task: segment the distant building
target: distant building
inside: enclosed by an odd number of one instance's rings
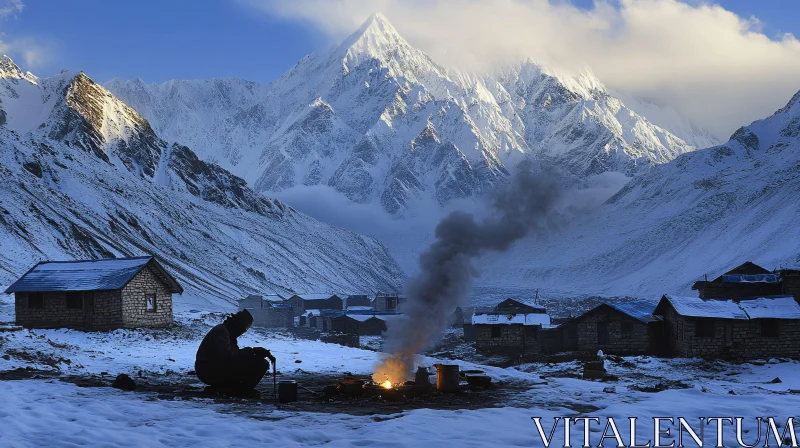
[[[343,310],[343,302],[339,295],[327,293],[309,293],[307,294],[296,294],[291,296],[286,302],[290,304],[293,310],[295,316],[301,316],[305,314],[306,310],[321,310],[325,309],[336,310]]]
[[[328,327],[330,331],[341,333],[357,334],[361,336],[375,336],[380,335],[387,330],[387,321],[398,313],[374,312],[355,312],[351,311],[337,314],[333,314],[327,317],[330,323]]]
[[[173,323],[172,293],[182,294],[183,288],[153,256],[75,261],[53,261],[41,262],[32,268],[4,292],[15,294],[16,323],[27,328],[70,328],[96,330],[124,328],[168,326]]]
[[[762,297],[782,294],[781,276],[753,263],[748,261],[710,281],[704,280],[695,282],[691,289],[699,291],[699,298],[711,298],[734,299],[749,297]]]
[[[593,354],[601,349],[604,353],[624,356],[648,354],[658,352],[652,341],[658,341],[661,330],[661,318],[653,315],[656,303],[640,300],[624,302],[603,303],[581,315],[559,325],[557,335],[545,343],[544,350],[549,353],[574,351]]]
[[[378,293],[372,301],[372,306],[373,310],[385,312],[386,311],[394,312],[399,310],[406,299],[398,294],[388,293]]]
[[[276,294],[269,295],[250,295],[245,298],[238,301],[238,311],[246,309],[250,312],[253,317],[253,325],[270,328],[285,328],[294,326],[294,314],[291,305],[285,302],[283,298]]]
[[[550,318],[545,309],[513,299],[508,299],[491,308],[475,308],[472,318],[472,328],[475,336],[476,350],[481,353],[510,355],[521,354],[534,354],[542,352],[541,332],[543,328],[550,327]]]
[[[672,356],[713,358],[739,360],[766,359],[773,357],[800,357],[800,306],[792,296],[767,297],[738,300],[705,299],[664,295],[653,313],[662,317],[664,322],[664,332],[662,342]]]
[[[343,304],[343,309],[348,310],[368,310],[372,309],[372,304],[370,299],[368,295],[349,295],[344,299]]]

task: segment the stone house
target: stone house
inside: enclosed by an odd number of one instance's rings
[[[661,319],[653,314],[655,303],[642,300],[624,302],[603,303],[581,315],[561,324],[552,338],[548,338],[544,343],[544,351],[548,353],[567,352],[578,352],[593,354],[600,350],[607,354],[624,356],[656,353],[657,347],[652,343],[658,340],[661,330]]]
[[[528,354],[537,354],[542,352],[541,334],[542,329],[550,326],[550,317],[543,308],[537,307],[513,299],[509,299],[491,308],[474,308],[470,330],[474,332],[476,350],[480,353],[487,354],[517,355]]]
[[[712,280],[704,280],[695,282],[691,289],[699,291],[699,298],[713,298],[736,299],[748,297],[762,297],[782,294],[781,276],[749,261],[740,265]]]
[[[238,312],[247,309],[253,317],[253,325],[262,327],[273,328],[286,328],[294,326],[294,313],[289,303],[286,303],[282,297],[276,294],[269,295],[250,295],[245,298],[238,301]]]
[[[765,359],[775,357],[800,357],[800,305],[790,296],[753,298],[736,301],[664,295],[653,313],[662,317],[664,323],[661,343],[667,348],[669,356],[696,357],[736,360]]]
[[[292,307],[295,316],[303,316],[307,310],[343,310],[343,301],[338,295],[326,293],[310,293],[308,294],[297,294],[293,295],[285,301]]]
[[[151,327],[166,326],[173,323],[172,294],[181,294],[184,290],[153,256],[140,257],[74,261],[44,261],[34,266],[4,292],[15,294],[15,307],[16,323],[27,328],[70,328],[92,330],[104,330],[120,328]]]

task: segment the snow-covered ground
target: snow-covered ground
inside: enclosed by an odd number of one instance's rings
[[[96,375],[108,371],[108,381],[119,373],[148,376],[165,375],[186,376],[193,363],[194,352],[204,331],[220,317],[203,311],[177,310],[178,327],[168,330],[124,330],[90,333],[68,330],[30,330],[13,328],[13,306],[9,296],[0,296],[0,374],[24,367],[55,372],[51,377],[1,381],[0,386],[0,446],[253,446],[257,445],[407,446],[435,443],[445,446],[542,446],[531,417],[542,417],[547,432],[555,416],[618,418],[622,438],[628,440],[627,416],[635,416],[648,423],[653,416],[686,417],[745,416],[746,442],[755,441],[755,417],[775,416],[782,425],[800,405],[800,363],[788,360],[768,360],[747,365],[679,359],[672,360],[638,357],[606,362],[610,373],[619,379],[602,382],[581,380],[579,363],[529,364],[507,369],[479,366],[497,381],[517,381],[529,385],[504,406],[469,410],[414,409],[386,415],[352,415],[339,413],[298,411],[269,404],[252,403],[243,413],[236,403],[200,398],[165,398],[149,392],[125,392],[107,387],[81,387],[56,375]],[[265,345],[277,356],[279,369],[290,378],[298,365],[306,372],[369,374],[380,353],[250,330],[241,342],[246,345]],[[652,424],[641,425],[638,441],[652,440]],[[733,445],[733,427],[725,426],[726,447]],[[596,446],[603,428],[592,426],[592,443]],[[572,428],[572,442],[583,440],[580,427]],[[713,442],[714,428],[708,426],[705,438],[709,444]],[[564,442],[561,428],[556,434],[556,446]],[[466,368],[478,367],[468,363],[459,363]],[[22,359],[22,351],[33,356]]]

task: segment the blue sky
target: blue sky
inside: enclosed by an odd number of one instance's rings
[[[139,77],[150,83],[175,78],[239,77],[260,81],[274,80],[306,54],[331,45],[330,38],[308,22],[277,18],[237,0],[173,0],[101,1],[77,0],[66,2],[51,0],[25,0],[23,11],[0,22],[0,40],[13,44],[9,53],[22,65],[41,76],[51,75],[63,69],[84,70],[92,77],[101,81],[116,77],[131,78]],[[717,0],[718,4],[744,17],[758,17],[766,36],[773,38],[787,31],[800,37],[800,0]],[[27,65],[21,53],[27,45],[37,50],[39,61]],[[592,0],[573,0],[574,5],[591,8]]]

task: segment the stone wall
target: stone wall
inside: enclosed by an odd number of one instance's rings
[[[765,320],[761,319],[745,320],[723,319],[713,319],[714,327],[713,337],[697,337],[696,326],[701,319],[678,315],[671,307],[665,312],[665,327],[667,331],[667,338],[673,355],[683,357],[697,357],[735,360],[766,359],[776,357],[800,357],[800,320],[788,319]],[[779,326],[778,337],[762,336],[761,325]]]
[[[793,295],[796,300],[800,301],[800,271],[794,270],[784,270],[781,274],[782,279],[783,293]]]
[[[476,340],[476,351],[486,354],[518,354],[525,353],[529,354],[541,352],[541,328],[537,326],[509,325],[481,325],[474,325]],[[499,329],[499,336],[493,336],[493,328]]]
[[[122,326],[127,328],[168,326],[173,323],[172,293],[166,285],[146,266],[122,289]],[[147,311],[146,296],[152,292],[156,293],[156,312]]]
[[[15,312],[17,324],[27,328],[69,328],[95,330],[113,329],[122,326],[121,298],[120,291],[95,291],[87,293],[93,295],[94,309],[93,314],[87,307],[88,299],[84,299],[83,308],[79,309],[66,308],[66,292],[53,292],[43,293],[44,303],[44,308],[38,309],[28,308],[28,299],[29,293],[15,293]]]
[[[574,345],[576,351],[595,353],[600,350],[607,354],[612,354],[625,356],[630,355],[647,354],[650,350],[650,344],[647,324],[609,307],[600,307],[593,312],[578,319],[571,324],[576,326],[576,335],[577,339]],[[607,338],[606,343],[600,344],[598,338],[598,329],[600,325],[605,325]]]

